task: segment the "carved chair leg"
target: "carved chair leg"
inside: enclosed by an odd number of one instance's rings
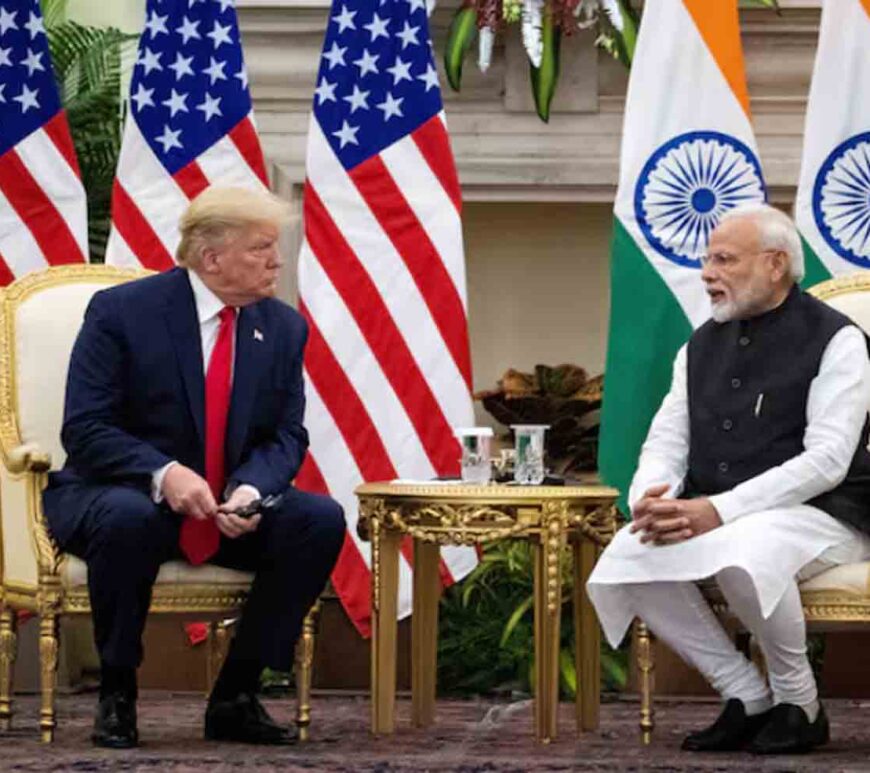
[[[653,702],[654,680],[654,638],[645,623],[637,619],[635,627],[635,643],[641,703],[640,707],[640,727],[643,744],[650,744],[654,727],[654,711]]]
[[[10,730],[13,712],[12,707],[14,664],[17,652],[17,645],[16,624],[17,620],[16,611],[8,607],[3,607],[0,611],[0,730]]]
[[[313,666],[317,619],[320,609],[320,602],[316,601],[303,621],[302,632],[296,646],[295,659],[295,666],[297,698],[297,705],[296,724],[298,729],[300,741],[307,741],[309,737],[309,728],[311,720],[311,690],[313,674]]]
[[[230,640],[229,629],[236,620],[220,620],[209,623],[206,682],[207,694],[211,693],[228,652]]]
[[[40,626],[39,647],[41,671],[41,700],[40,723],[41,738],[44,743],[51,743],[54,738],[54,731],[56,726],[55,699],[59,648],[58,629],[58,614],[53,611],[42,611],[40,618]]]

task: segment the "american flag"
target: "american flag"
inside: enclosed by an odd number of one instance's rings
[[[7,284],[28,271],[58,264],[85,261],[87,254],[87,227],[86,200],[72,139],[54,78],[47,39],[38,0],[0,0],[0,284]]]
[[[259,187],[268,185],[263,155],[255,127],[235,8],[233,0],[147,0],[146,19],[131,83],[130,104],[112,197],[112,229],[107,250],[107,262],[163,270],[174,265],[173,254],[179,240],[177,226],[179,215],[194,197],[213,183]]]
[[[304,211],[305,237],[299,260],[300,309],[309,321],[310,333],[305,362],[308,404],[305,422],[311,437],[311,450],[298,478],[300,487],[328,492],[344,505],[349,532],[332,582],[359,631],[367,634],[370,620],[369,578],[370,546],[356,535],[357,505],[352,491],[360,482],[401,478],[425,479],[458,472],[459,447],[450,428],[472,424],[470,359],[467,330],[465,275],[460,216],[461,195],[447,133],[428,27],[425,0],[337,0],[332,4],[316,86],[308,139]],[[462,577],[476,565],[476,553],[468,547],[443,550],[442,577],[446,582]],[[410,563],[402,561],[399,597],[400,615],[411,612]]]

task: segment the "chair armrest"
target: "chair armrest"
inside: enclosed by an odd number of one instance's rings
[[[10,472],[17,474],[29,472],[34,473],[40,473],[49,472],[51,465],[51,457],[49,453],[41,451],[37,443],[26,443],[15,448],[10,451],[7,458],[7,466]]]

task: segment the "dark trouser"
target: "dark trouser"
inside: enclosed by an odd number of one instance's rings
[[[341,507],[328,497],[303,492],[290,488],[280,507],[265,513],[256,531],[233,540],[221,537],[220,550],[209,563],[256,573],[231,650],[235,658],[260,662],[262,666],[287,672],[292,664],[294,647],[303,619],[327,581],[344,540],[345,524]],[[178,537],[181,518],[164,506],[155,505],[148,496],[135,488],[112,486],[94,500],[65,549],[87,561],[88,580],[97,648],[103,665],[119,668],[137,667],[142,661],[142,636],[153,586],[161,563],[179,558]]]

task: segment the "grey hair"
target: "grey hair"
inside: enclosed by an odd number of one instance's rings
[[[781,250],[788,256],[791,278],[798,284],[805,276],[804,256],[800,235],[792,219],[779,209],[764,203],[753,203],[739,206],[726,212],[720,219],[720,224],[728,221],[745,218],[751,219],[757,226],[761,250]]]

